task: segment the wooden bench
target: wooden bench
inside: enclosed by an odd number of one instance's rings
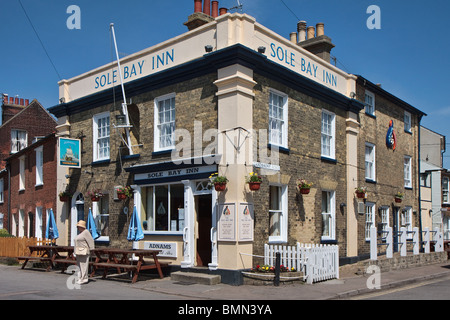
[[[47,257],[29,256],[21,256],[17,257],[17,260],[25,260],[23,264],[22,265],[21,269],[24,269],[28,261],[33,261],[46,262],[50,262],[50,266],[47,268],[47,272],[52,266],[52,259],[51,257]]]

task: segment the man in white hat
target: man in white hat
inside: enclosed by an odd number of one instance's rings
[[[76,256],[77,264],[79,270],[79,278],[76,284],[84,284],[88,283],[89,261],[90,254],[90,250],[94,249],[95,247],[94,241],[90,232],[86,228],[86,221],[80,220],[77,224],[77,229],[79,233],[74,241],[75,245],[74,252]]]

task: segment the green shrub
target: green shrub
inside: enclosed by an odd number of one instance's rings
[[[12,237],[12,235],[10,235],[6,229],[0,229],[0,237]]]

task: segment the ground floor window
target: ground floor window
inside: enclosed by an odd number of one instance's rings
[[[269,242],[287,242],[287,214],[287,186],[278,186],[270,185],[269,206]]]
[[[370,231],[371,227],[375,226],[375,205],[376,204],[367,202],[365,205],[365,237],[366,241],[369,241],[370,239]]]
[[[450,217],[446,216],[444,216],[443,219],[443,228],[444,240],[450,240]]]
[[[107,193],[106,195],[100,198],[98,202],[93,202],[93,214],[97,232],[103,237],[109,237],[109,197]]]
[[[409,233],[407,235],[407,239],[411,239],[413,238],[413,234],[411,233],[412,229],[412,208],[410,207],[406,207],[402,210],[401,221],[402,227],[405,227]]]
[[[173,184],[171,185],[162,185],[143,187],[141,192],[142,204],[141,216],[143,231],[169,231],[173,232],[182,231],[184,227],[184,184]]]
[[[334,240],[335,238],[335,191],[322,191],[322,240]]]
[[[383,237],[381,238],[385,238],[387,235],[386,231],[389,226],[389,207],[385,206],[384,206],[380,208],[381,218],[382,230],[383,232],[381,236]]]

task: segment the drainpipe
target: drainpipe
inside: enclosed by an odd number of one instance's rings
[[[7,208],[8,214],[7,212],[8,218],[8,224],[7,229],[9,234],[12,234],[11,223],[12,223],[11,210],[11,174],[10,165],[8,162],[6,165],[6,169],[8,173],[8,203]]]
[[[418,173],[419,171],[418,178],[418,182],[419,190],[418,194],[419,210],[418,208],[419,214],[419,241],[422,245],[423,238],[422,229],[422,212],[421,199],[420,180],[421,164],[420,166],[421,158],[421,136],[420,132],[421,122],[423,115],[419,115],[418,130]],[[420,251],[423,252],[423,248],[421,244],[420,249]]]

